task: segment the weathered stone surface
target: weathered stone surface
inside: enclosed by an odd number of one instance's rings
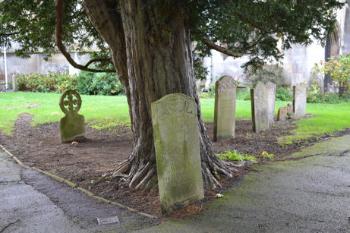
[[[305,83],[301,83],[294,86],[293,87],[293,109],[295,117],[298,118],[302,117],[306,114],[307,96],[307,86]]]
[[[85,130],[85,124],[84,117],[78,113],[80,109],[82,101],[78,92],[74,90],[67,90],[62,94],[60,101],[60,106],[61,110],[65,113],[65,117],[60,120],[60,134],[62,142],[69,142],[77,140],[84,138]]]
[[[294,115],[293,108],[294,107],[290,104],[287,105],[287,106],[279,108],[277,116],[277,121],[284,121],[288,119],[292,119]]]
[[[272,126],[274,121],[275,99],[276,85],[271,82],[266,83],[258,82],[254,89],[251,90],[252,110],[253,128],[254,132],[258,132],[263,131],[268,129]]]
[[[236,98],[236,85],[232,77],[225,76],[221,78],[216,82],[215,106],[214,119],[214,142],[221,139],[232,138],[235,136],[235,120]]]
[[[156,154],[158,181],[162,211],[168,213],[180,206],[185,205],[190,202],[202,199],[204,196],[203,182],[201,172],[200,148],[198,122],[196,104],[192,98],[182,94],[170,94],[153,103],[152,104],[152,119],[154,139]]]
[[[280,107],[278,111],[277,117],[277,121],[284,121],[288,119],[288,107],[286,106],[284,107]]]

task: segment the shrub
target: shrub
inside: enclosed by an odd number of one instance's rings
[[[16,85],[19,91],[45,92],[61,92],[69,88],[75,88],[74,77],[67,74],[53,73],[49,73],[48,75],[40,74],[33,73],[33,74],[16,75]]]
[[[61,93],[69,89],[77,89],[81,94],[96,95],[117,95],[123,93],[123,87],[115,74],[109,73],[100,73],[82,72],[77,76],[72,76],[67,74],[61,73],[50,73],[46,75],[42,74],[33,74],[19,75],[16,77],[16,81],[17,87],[19,91],[44,92],[57,92]]]
[[[96,95],[117,95],[123,93],[123,87],[120,82],[115,73],[96,73],[86,72],[82,72],[78,75],[77,80],[77,89],[81,94]]]
[[[350,55],[344,55],[336,58],[333,58],[326,62],[324,66],[324,72],[332,77],[333,81],[335,82],[339,89],[339,96],[343,96],[348,89],[349,85],[350,75]]]
[[[290,88],[282,87],[278,87],[276,91],[276,99],[282,101],[292,101],[293,97],[292,96],[292,90]]]
[[[250,90],[249,88],[237,88],[237,99],[240,100],[249,100],[251,99]]]
[[[252,156],[254,155],[244,154],[239,152],[235,150],[231,151],[227,151],[222,153],[218,155],[220,159],[224,160],[237,161],[249,161],[256,162],[256,157]]]
[[[343,102],[347,102],[350,101],[350,97],[349,94],[343,94],[343,96],[340,96],[336,93],[328,93],[324,94],[318,93],[309,93],[308,95],[307,102],[310,103],[324,103],[335,104]]]

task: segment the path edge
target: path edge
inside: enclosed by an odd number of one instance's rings
[[[77,184],[67,179],[61,177],[49,172],[40,169],[36,167],[31,167],[25,164],[2,145],[0,143],[0,149],[1,149],[20,166],[27,169],[31,169],[36,171],[49,177],[58,182],[63,183],[74,189],[78,190],[89,197],[96,199],[98,201],[113,205],[127,210],[131,212],[136,213],[142,216],[153,219],[159,219],[159,217],[139,211],[135,209],[120,203],[119,202],[111,201],[100,196],[96,195],[90,191],[81,187]]]

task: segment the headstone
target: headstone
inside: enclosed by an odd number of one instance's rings
[[[273,126],[274,119],[275,101],[276,85],[271,82],[264,83],[262,82],[258,82],[254,89],[251,90],[252,112],[253,128],[254,132],[258,132],[266,130]]]
[[[201,165],[200,150],[197,108],[193,98],[182,94],[170,94],[157,101],[152,103],[152,119],[156,158],[158,179],[161,207],[163,213],[168,213],[177,208],[185,205],[193,201],[199,200],[204,198],[204,194],[203,181],[201,171]]]
[[[286,104],[288,105],[284,107],[280,107],[278,111],[277,117],[277,121],[284,121],[288,119],[292,119],[294,114],[293,111],[293,106],[290,104]]]
[[[284,121],[288,119],[288,107],[286,106],[284,107],[280,107],[278,111],[277,117],[277,121]]]
[[[216,82],[215,104],[214,121],[214,142],[221,139],[232,138],[235,136],[235,119],[236,97],[236,85],[232,77],[225,76],[221,78]]]
[[[84,137],[85,130],[84,123],[84,117],[78,113],[81,107],[81,102],[82,104],[81,98],[79,94],[76,90],[67,90],[62,94],[59,105],[61,109],[66,115],[60,120],[60,131],[61,141],[65,143],[66,142],[70,142],[80,140]]]
[[[307,86],[305,83],[301,83],[294,86],[293,87],[293,108],[294,114],[296,118],[300,118],[304,116],[306,113],[307,92]]]

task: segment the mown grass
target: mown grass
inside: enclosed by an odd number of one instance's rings
[[[312,137],[317,137],[326,134],[331,134],[336,132],[350,127],[350,103],[341,103],[337,104],[308,104],[307,112],[313,115],[309,118],[308,118],[297,121],[297,128],[293,131],[293,135],[284,137],[279,139],[279,142],[283,144],[290,144],[294,142],[292,141],[300,140]]]
[[[58,122],[63,115],[58,104],[60,95],[51,93],[35,93],[17,92],[15,93],[0,93],[0,130],[4,133],[11,134],[16,120],[21,113],[28,113],[32,115],[33,119],[32,124],[35,125],[52,122]],[[350,103],[342,103],[340,104],[308,104],[308,113],[312,114],[312,118],[303,119],[297,122],[297,128],[292,136],[288,136],[280,139],[280,143],[292,143],[293,141],[335,132],[346,128],[350,128]],[[82,97],[83,102],[81,111],[89,125],[97,129],[113,127],[119,124],[129,124],[128,108],[125,96],[83,96]],[[203,117],[206,122],[212,122],[214,113],[214,98],[201,99],[201,108]],[[251,110],[250,101],[237,100],[236,113],[238,119],[250,119],[251,115]],[[276,111],[278,107],[287,104],[282,102],[277,102]]]

